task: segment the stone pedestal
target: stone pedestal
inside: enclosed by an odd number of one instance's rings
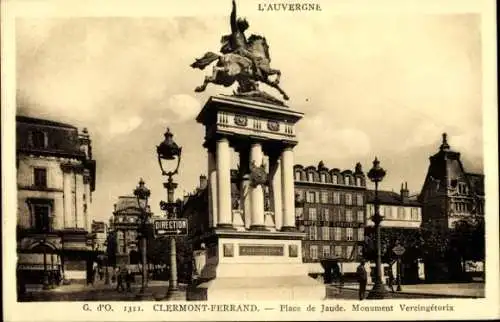
[[[230,96],[210,97],[196,120],[206,126],[205,145],[208,151],[209,165],[209,225],[212,230],[199,238],[207,247],[205,263],[196,282],[188,288],[187,300],[319,300],[325,298],[325,286],[309,277],[307,267],[302,261],[302,240],[306,235],[295,230],[295,220],[293,166],[293,149],[297,143],[294,126],[304,115],[284,106]],[[241,195],[238,209],[231,208],[230,173],[231,160],[239,160],[239,184]],[[266,203],[265,191],[270,191],[270,201]],[[237,157],[232,158],[232,153],[238,153]]]
[[[205,242],[209,243],[201,272],[195,284],[189,286],[187,292],[187,300],[197,301],[208,300],[221,300],[234,301],[247,300],[251,301],[270,300],[323,300],[326,295],[326,286],[308,276],[307,266],[302,263],[301,233],[281,232],[252,231],[246,232],[217,230],[205,238]]]

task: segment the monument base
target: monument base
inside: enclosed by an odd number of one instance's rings
[[[203,301],[207,300],[214,301],[267,301],[279,301],[286,300],[290,301],[297,300],[321,300],[325,299],[326,293],[326,286],[307,276],[283,276],[279,277],[250,277],[218,278],[196,285],[189,286],[187,290],[187,301]]]
[[[308,270],[307,265],[302,263],[301,239],[304,233],[292,232],[246,231],[242,232],[217,230],[210,236],[205,236],[204,241],[208,245],[203,267],[198,281],[189,286],[187,290],[187,300],[199,301],[206,300],[224,300],[233,301],[250,300],[254,301],[265,300],[320,300],[325,299],[326,293],[325,285],[308,276]]]

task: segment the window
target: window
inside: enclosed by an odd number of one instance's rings
[[[346,259],[353,259],[354,256],[353,251],[354,247],[352,246],[347,246],[346,253]]]
[[[340,193],[338,192],[333,192],[333,200],[334,204],[340,204]]]
[[[47,176],[46,169],[44,168],[34,168],[34,183],[36,187],[47,187]]]
[[[323,203],[328,203],[328,192],[326,191],[322,191],[320,195],[320,202]]]
[[[362,186],[362,182],[361,178],[357,177],[356,180],[356,186]]]
[[[33,207],[34,224],[34,228],[38,231],[45,232],[47,232],[51,230],[50,218],[50,205],[46,204],[34,204]]]
[[[310,203],[314,203],[315,201],[315,193],[314,191],[310,191],[308,192],[307,193],[306,198],[306,202]]]
[[[325,173],[321,173],[320,176],[320,181],[323,183],[327,182],[326,181],[326,175]]]
[[[344,178],[345,182],[345,185],[351,185],[351,177],[349,176],[345,176],[345,180]]]
[[[308,181],[312,182],[314,181],[314,177],[312,172],[310,172],[308,174],[307,173]]]
[[[339,227],[335,227],[334,230],[334,240],[340,240],[342,239],[341,232],[341,228]]]
[[[462,182],[458,184],[458,190],[460,194],[467,194],[467,185],[464,183]]]
[[[354,236],[353,228],[346,228],[346,239],[349,241],[353,241],[353,234]]]
[[[330,219],[329,214],[329,210],[328,208],[324,208],[323,211],[324,217],[324,221],[329,221]]]
[[[305,219],[303,217],[303,209],[305,208],[300,207],[296,207],[295,209],[295,213],[296,219],[301,220]]]
[[[330,255],[330,246],[328,245],[323,245],[322,250],[322,257],[324,258],[328,258]]]
[[[308,209],[308,213],[309,217],[308,220],[317,220],[317,209],[315,208],[310,208]]]
[[[347,258],[347,248],[346,246],[342,246],[342,255],[341,253],[342,258],[345,258],[343,259]]]
[[[365,222],[364,221],[364,211],[362,210],[358,210],[357,213],[357,221],[361,223]]]
[[[318,246],[316,245],[310,245],[310,255],[311,259],[316,260],[314,259],[318,259]]]
[[[392,214],[392,208],[390,206],[386,206],[384,207],[384,211],[383,215],[388,219],[391,219],[393,217]]]
[[[329,232],[329,228],[330,227],[324,226],[322,227],[321,228],[322,240],[330,240]]]
[[[348,222],[352,222],[353,218],[352,211],[351,209],[346,209],[345,214],[345,221]]]
[[[44,132],[40,131],[34,131],[32,132],[31,133],[31,142],[33,147],[35,148],[39,148],[41,149],[46,148],[46,135]]]
[[[358,206],[362,206],[363,204],[363,195],[361,194],[357,194],[356,196],[357,204]]]
[[[337,175],[333,174],[335,175],[332,175],[332,183],[334,184],[338,184],[338,179]]]
[[[398,207],[398,219],[402,219],[400,220],[404,219],[404,208],[402,207]]]
[[[419,219],[418,212],[418,208],[411,208],[411,220],[416,221]]]
[[[300,171],[296,171],[295,174],[295,181],[300,181],[301,179],[301,173]]]
[[[336,210],[336,216],[335,221],[344,221],[344,208],[338,208],[334,209]]]
[[[350,193],[345,193],[345,204],[348,205],[352,205],[352,194]]]
[[[358,237],[357,235],[357,240],[360,241],[364,241],[364,230],[363,228],[359,228],[357,231]]]
[[[318,240],[318,231],[316,226],[310,226],[308,227],[309,233],[309,239],[312,240]]]
[[[335,246],[334,247],[334,252],[336,257],[341,257],[342,255],[342,250],[341,246],[337,246],[339,245]]]

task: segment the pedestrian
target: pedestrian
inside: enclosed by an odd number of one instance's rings
[[[388,285],[392,292],[394,293],[394,277],[392,267],[392,265],[389,265],[388,274]]]
[[[125,278],[126,282],[126,287],[127,292],[131,292],[131,285],[133,278],[134,280],[134,275],[132,273],[131,269],[128,267],[127,266]]]
[[[116,289],[119,293],[120,292],[125,290],[123,283],[123,275],[124,268],[122,267],[116,269],[117,272],[116,273],[117,284]]]
[[[359,285],[359,300],[363,300],[365,296],[366,287],[367,281],[367,272],[365,268],[365,261],[361,259],[360,263],[357,268],[356,273]]]
[[[98,265],[97,262],[94,261],[93,263],[92,270],[91,280],[91,284],[94,285],[97,274]]]

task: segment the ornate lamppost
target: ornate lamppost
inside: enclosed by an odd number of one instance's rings
[[[182,148],[177,145],[173,140],[173,134],[171,133],[169,127],[164,134],[164,140],[157,147],[158,162],[163,176],[167,176],[167,181],[163,184],[167,191],[167,202],[161,201],[160,204],[161,209],[166,211],[167,214],[170,219],[175,219],[176,215],[176,204],[174,201],[174,192],[177,186],[177,183],[173,182],[173,176],[178,173],[181,157]],[[170,240],[170,270],[169,293],[178,289],[177,276],[176,242],[175,236],[172,236]],[[177,160],[177,163],[174,170],[167,171],[167,162]]]
[[[386,174],[386,171],[380,167],[380,163],[376,157],[373,162],[373,166],[370,170],[367,175],[370,180],[375,183],[374,213],[371,219],[374,223],[376,232],[376,250],[377,254],[376,261],[376,277],[375,282],[372,289],[368,295],[367,299],[382,299],[386,297],[386,291],[382,279],[381,249],[380,223],[382,222],[383,218],[380,214],[380,201],[378,197],[378,183],[382,181]]]
[[[140,224],[138,231],[140,235],[141,244],[142,262],[143,269],[142,270],[142,282],[140,291],[139,296],[143,295],[147,286],[148,273],[147,264],[147,226],[149,214],[148,207],[148,199],[150,195],[150,191],[145,185],[145,183],[141,177],[138,186],[134,190],[134,194],[137,198],[138,206],[141,211]],[[141,201],[143,201],[143,205],[141,205]]]

